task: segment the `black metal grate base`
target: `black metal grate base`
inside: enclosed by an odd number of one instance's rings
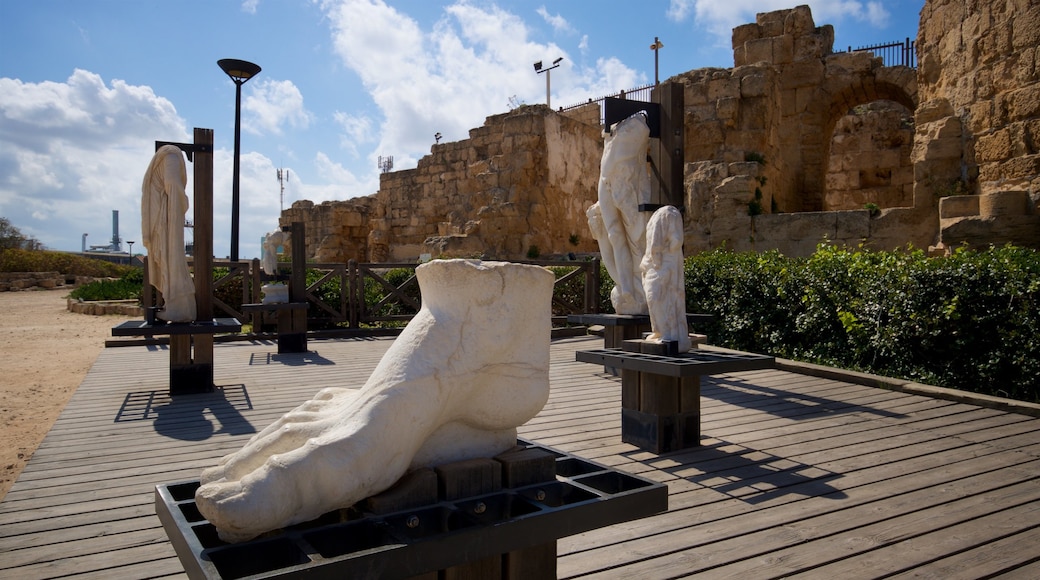
[[[667,486],[625,473],[549,448],[521,440],[517,444],[555,455],[556,479],[498,491],[381,515],[351,509],[332,512],[312,522],[281,530],[278,534],[238,544],[227,544],[218,539],[215,527],[203,518],[193,500],[198,481],[159,485],[155,490],[156,510],[189,577],[210,579],[255,577],[270,578],[355,577],[404,578],[512,552],[601,527],[649,516],[667,510]]]

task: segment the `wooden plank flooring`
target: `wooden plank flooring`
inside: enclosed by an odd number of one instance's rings
[[[702,392],[702,448],[658,456],[620,442],[620,379],[603,374],[601,367],[574,361],[574,351],[600,347],[601,340],[582,337],[552,342],[551,397],[542,412],[520,430],[521,436],[669,485],[669,512],[564,539],[559,542],[558,574],[562,578],[784,577],[833,578],[1040,578],[1040,418],[781,371],[755,371],[704,378]],[[200,471],[241,446],[248,437],[325,386],[360,387],[392,339],[310,340],[311,353],[278,355],[274,344],[225,343],[215,346],[217,393],[168,399],[168,352],[162,347],[111,348],[104,351],[0,507],[0,578],[183,578],[183,571],[154,512],[152,491],[157,484],[196,479]]]

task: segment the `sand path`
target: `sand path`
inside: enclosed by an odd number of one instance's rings
[[[67,312],[66,297],[70,289],[65,289],[0,292],[0,443],[0,501],[4,497],[104,347],[104,341],[111,337],[111,328],[122,321],[132,319],[127,316],[94,316]]]

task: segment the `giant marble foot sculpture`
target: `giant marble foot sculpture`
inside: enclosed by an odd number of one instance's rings
[[[244,541],[268,531],[313,519],[326,512],[349,505],[391,487],[409,468],[501,453],[515,444],[516,428],[539,412],[547,399],[551,299],[554,275],[544,268],[517,264],[447,260],[421,265],[416,271],[422,294],[422,308],[388,350],[361,390],[326,389],[255,436],[239,451],[224,458],[219,465],[204,472],[196,497],[197,506],[225,541]]]

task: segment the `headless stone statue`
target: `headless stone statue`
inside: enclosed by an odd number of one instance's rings
[[[239,451],[223,458],[219,465],[203,472],[196,496],[197,506],[225,541],[245,541],[267,531],[310,520],[336,508],[344,508],[390,487],[409,469],[499,454],[516,444],[516,428],[537,414],[547,400],[553,273],[539,266],[463,260],[436,260],[415,269],[423,298],[421,309],[394,342],[361,389],[327,388],[256,435]]]
[[[665,206],[655,211],[648,223],[645,254],[640,264],[642,275],[642,283],[648,303],[652,331],[647,340],[658,342],[673,341],[678,342],[678,352],[686,352],[692,347],[686,320],[684,277],[682,246],[684,236],[682,214],[673,206]]]
[[[642,284],[639,263],[645,251],[646,241],[646,218],[638,208],[649,201],[651,187],[650,178],[646,168],[646,155],[649,142],[649,130],[644,113],[640,112],[616,124],[606,136],[598,190],[598,201],[587,212],[590,229],[599,245],[604,264],[615,284],[610,297],[616,314],[648,314],[648,308]]]
[[[145,175],[142,186],[142,206],[141,210],[143,243],[147,250],[149,279],[162,295],[164,304],[157,317],[172,322],[190,322],[196,318],[196,307],[194,283],[188,267],[184,242],[185,215],[189,204],[185,188],[187,181],[185,164],[181,150],[174,145],[163,145],[154,155]]]
[[[273,275],[277,274],[277,259],[278,247],[283,245],[289,238],[288,233],[277,230],[265,234],[263,245],[263,256],[261,264],[262,271],[268,275]]]

